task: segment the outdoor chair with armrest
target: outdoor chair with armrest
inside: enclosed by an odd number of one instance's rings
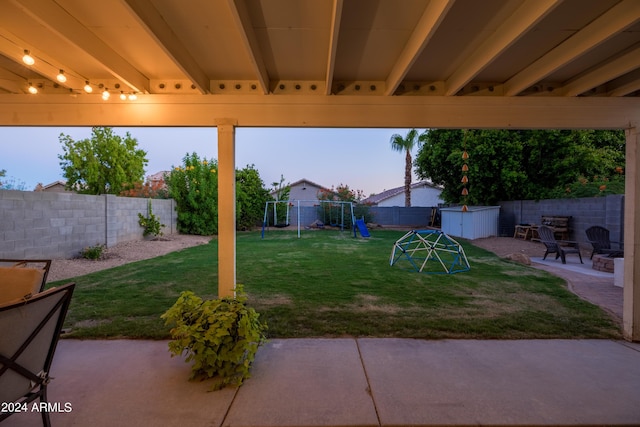
[[[0,304],[31,294],[32,295],[43,291],[45,286],[48,274],[51,264],[51,260],[45,259],[0,259]]]
[[[556,253],[556,259],[561,258],[562,263],[566,265],[566,254],[578,254],[581,263],[583,263],[578,242],[560,240],[556,240],[553,230],[547,226],[540,226],[538,229],[538,234],[541,242],[545,245],[546,249],[543,259],[544,260],[548,254]]]
[[[47,386],[51,378],[49,374],[53,358],[75,285],[71,283],[66,285],[51,289],[28,298],[5,304],[0,306],[0,399],[9,409],[16,406],[29,409],[35,404],[40,408],[47,404]],[[43,426],[50,426],[49,412],[44,409],[41,413]],[[14,412],[0,412],[0,422],[14,414]]]
[[[591,226],[585,230],[587,237],[593,248],[591,255],[591,260],[595,254],[606,254],[612,257],[622,256],[624,252],[623,253],[622,245],[618,242],[612,242],[610,239],[610,233],[607,228],[600,226]],[[612,243],[618,245],[620,249],[612,249]]]

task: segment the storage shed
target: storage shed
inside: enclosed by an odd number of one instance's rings
[[[465,238],[470,240],[498,235],[498,223],[500,206],[469,206],[466,212],[462,212],[462,206],[448,208],[441,208],[441,228],[444,233],[453,236]]]

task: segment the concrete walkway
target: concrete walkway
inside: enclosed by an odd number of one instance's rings
[[[187,382],[190,368],[181,358],[170,358],[166,341],[88,341],[60,340],[52,371],[55,378],[49,387],[49,402],[59,405],[60,411],[51,415],[53,426],[257,426],[323,426],[536,425],[640,425],[640,344],[607,340],[531,340],[509,341],[475,340],[446,340],[436,341],[401,339],[273,339],[258,351],[251,378],[240,388],[209,392],[210,382]],[[591,271],[589,261],[584,265],[533,258],[534,267],[544,269],[565,278],[575,293],[622,317],[622,289],[613,286],[613,275]],[[42,425],[38,413],[28,412],[10,417],[1,427]]]
[[[120,340],[108,341],[61,340],[55,361],[48,399],[68,412],[52,413],[53,426],[258,426],[396,426],[453,425],[640,425],[640,344],[602,340],[532,340],[510,341],[378,339],[358,338],[272,340],[258,352],[251,378],[240,388],[208,392],[208,382],[191,383],[187,381],[190,367],[180,359],[169,357],[166,342]],[[40,426],[39,413],[25,413],[11,416],[2,426]]]

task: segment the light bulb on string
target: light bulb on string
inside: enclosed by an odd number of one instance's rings
[[[35,63],[35,59],[30,55],[30,51],[25,49],[24,51],[24,55],[22,58],[23,62],[27,65],[31,66],[32,65]]]
[[[63,70],[61,69],[56,77],[57,81],[61,83],[65,83],[67,80],[66,76],[65,75]]]
[[[102,93],[102,99],[106,101],[107,100],[110,98],[110,93],[106,87]]]
[[[134,93],[133,93],[129,95],[128,98],[130,101],[134,101],[137,100],[137,95]]]
[[[87,93],[92,93],[93,90],[89,82],[90,81],[86,81],[85,83],[84,90]]]
[[[29,87],[28,89],[29,93],[33,94],[37,94],[38,93],[38,89],[31,84],[33,83],[29,83]]]
[[[125,92],[121,91],[120,96],[119,96],[122,101],[124,101],[128,98],[127,97],[124,93]]]

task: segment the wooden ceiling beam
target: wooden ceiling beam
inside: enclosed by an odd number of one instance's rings
[[[446,81],[445,86],[445,94],[452,96],[457,93],[479,73],[535,25],[559,4],[563,0],[527,0],[493,33],[480,45]]]
[[[167,55],[172,58],[176,65],[196,87],[203,94],[210,93],[210,79],[191,55],[188,50],[176,35],[160,13],[149,0],[124,0],[124,2],[141,25]]]
[[[504,96],[515,96],[529,87],[539,82],[549,75],[623,30],[629,26],[640,20],[640,1],[634,0],[623,0],[589,24],[542,57],[507,81],[504,85]]]
[[[325,79],[325,95],[330,95],[332,87],[334,72],[338,41],[343,7],[343,0],[334,0],[333,3],[329,38],[329,46],[327,62],[327,67]]]
[[[576,96],[636,69],[640,68],[640,45],[636,48],[613,60],[591,70],[587,73],[568,83],[559,89],[560,93],[565,96]]]
[[[262,57],[260,47],[251,21],[249,12],[244,0],[227,0],[229,7],[243,44],[248,55],[261,93],[267,95],[269,91],[270,80],[264,60]]]
[[[431,0],[428,4],[420,18],[413,32],[409,38],[403,50],[393,66],[385,82],[385,95],[393,95],[397,88],[404,78],[411,67],[415,62],[427,44],[431,39],[444,19],[447,13],[453,5],[456,0]]]
[[[57,3],[51,0],[11,0],[16,6],[33,18],[40,24],[75,46],[84,51],[102,64],[109,73],[129,86],[132,90],[144,93],[149,91],[149,79],[145,76],[90,30],[84,26]]]

